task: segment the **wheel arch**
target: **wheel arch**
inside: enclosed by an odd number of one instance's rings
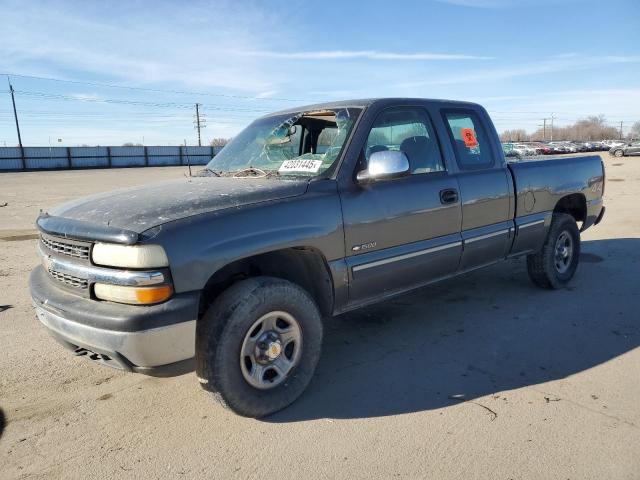
[[[232,285],[247,278],[259,276],[270,276],[290,281],[299,286],[309,293],[318,306],[322,316],[328,316],[332,314],[334,303],[334,287],[328,263],[323,254],[316,248],[308,246],[299,246],[275,250],[235,260],[219,269],[210,276],[202,291],[199,316],[200,319],[208,307],[221,293]]]
[[[584,223],[587,217],[587,204],[585,195],[581,193],[574,193],[562,197],[556,204],[552,213],[564,213],[572,216],[576,222],[582,222]]]

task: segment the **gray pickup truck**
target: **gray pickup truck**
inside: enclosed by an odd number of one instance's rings
[[[313,376],[322,349],[323,319],[512,257],[527,255],[528,276],[541,288],[560,288],[574,276],[580,257],[580,233],[603,218],[604,167],[598,155],[507,164],[496,132],[486,110],[473,103],[417,99],[374,99],[321,104],[279,112],[257,119],[238,135],[196,176],[93,196],[56,207],[36,219],[41,235],[38,246],[43,262],[30,275],[30,288],[38,319],[57,340],[80,356],[120,369],[159,376],[175,375],[195,369],[201,385],[238,414],[258,418],[286,407],[302,393]]]

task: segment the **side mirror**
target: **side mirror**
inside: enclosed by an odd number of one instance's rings
[[[409,175],[410,169],[408,158],[402,151],[395,151],[387,150],[372,153],[369,158],[368,164],[368,168],[358,172],[356,178],[359,183],[367,183],[379,180],[393,179]]]

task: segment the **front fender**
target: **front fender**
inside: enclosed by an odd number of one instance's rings
[[[336,183],[330,179],[311,183],[307,192],[301,196],[256,204],[195,216],[164,224],[151,241],[161,244],[167,253],[176,293],[203,289],[210,277],[221,268],[235,261],[255,255],[285,248],[305,246],[315,248],[320,251],[328,262],[345,257],[344,239],[341,210]]]

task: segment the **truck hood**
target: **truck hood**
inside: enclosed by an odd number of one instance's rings
[[[75,220],[87,224],[95,224],[140,233],[152,227],[178,219],[209,212],[272,200],[276,200],[303,194],[308,187],[308,180],[300,179],[208,177],[190,177],[190,178],[118,190],[86,197],[59,205],[48,212],[52,216]]]

